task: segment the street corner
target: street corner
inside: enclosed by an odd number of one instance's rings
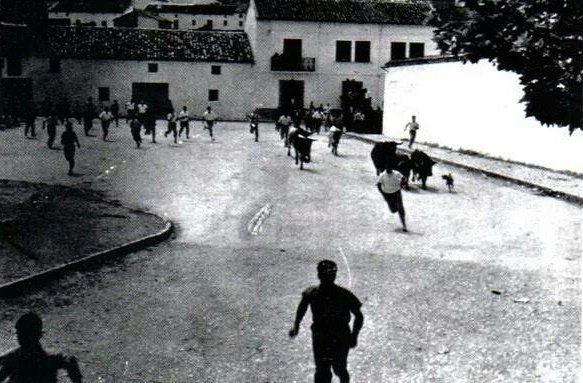
[[[0,294],[17,294],[38,286],[43,282],[54,279],[67,270],[80,269],[91,264],[95,265],[108,258],[123,255],[157,243],[169,238],[173,224],[153,214],[126,207],[115,201],[110,201],[101,193],[81,188],[3,180],[0,185]]]

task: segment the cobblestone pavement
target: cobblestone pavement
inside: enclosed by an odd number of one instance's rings
[[[439,164],[434,173],[454,172],[457,192],[449,194],[440,177],[430,178],[427,191],[415,187],[404,195],[410,233],[400,233],[397,216],[391,215],[376,188],[369,145],[355,140],[342,140],[337,157],[331,155],[322,136],[313,144],[313,160],[302,172],[286,154],[270,123],[260,125],[260,142],[254,143],[246,124],[222,122],[216,128],[217,141],[213,144],[197,123],[192,139],[176,145],[162,137],[140,150],[133,149],[126,125],[112,132],[112,143],[84,137],[79,155],[79,178],[68,179],[62,153],[46,152],[41,142],[22,138],[20,132],[1,132],[4,142],[14,143],[8,153],[2,151],[0,177],[61,183],[82,182],[127,205],[143,207],[178,224],[175,239],[94,271],[72,275],[36,294],[0,303],[0,351],[14,347],[13,321],[26,309],[40,311],[46,323],[45,345],[51,349],[64,349],[78,356],[88,382],[307,382],[313,373],[308,314],[297,339],[286,338],[302,289],[316,282],[315,264],[326,257],[339,263],[338,283],[348,287],[362,300],[365,322],[358,347],[350,353],[349,366],[354,382],[576,382],[580,366],[581,317],[580,258],[583,248],[580,206],[540,195],[529,189]]]

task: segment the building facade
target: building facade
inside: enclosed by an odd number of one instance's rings
[[[41,54],[27,53],[18,57],[5,57],[1,73],[3,88],[18,89],[19,98],[7,96],[8,109],[18,109],[11,113],[18,113],[33,101],[38,107],[46,97],[53,104],[61,97],[66,97],[71,105],[76,101],[83,102],[90,96],[98,103],[108,106],[114,99],[123,104],[132,99],[146,101],[157,115],[164,115],[171,104],[176,109],[186,106],[194,112],[201,114],[209,104],[224,119],[242,118],[252,109],[253,57],[247,37],[243,32],[222,32],[124,29],[81,27],[77,28],[59,27],[50,27],[48,43],[50,50]]]
[[[366,3],[346,0],[336,1],[324,0],[313,4],[314,10],[302,0],[251,0],[247,15],[246,30],[253,48],[256,62],[255,74],[256,78],[255,98],[258,107],[273,108],[295,106],[306,106],[313,101],[316,105],[329,103],[334,108],[340,107],[344,81],[353,80],[352,84],[368,91],[374,106],[382,106],[384,79],[382,67],[388,60],[439,54],[436,45],[432,40],[434,30],[422,23],[431,9],[429,3],[398,3],[380,2]]]

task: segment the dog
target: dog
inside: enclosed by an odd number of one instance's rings
[[[448,187],[448,191],[451,193],[453,191],[454,187],[454,179],[451,174],[451,173],[447,174],[442,175],[442,180],[443,178],[446,182],[446,186]]]

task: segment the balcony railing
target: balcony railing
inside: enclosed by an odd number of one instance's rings
[[[292,57],[281,55],[277,53],[271,57],[271,71],[284,71],[307,72],[314,72],[315,70],[316,59],[307,57]]]

